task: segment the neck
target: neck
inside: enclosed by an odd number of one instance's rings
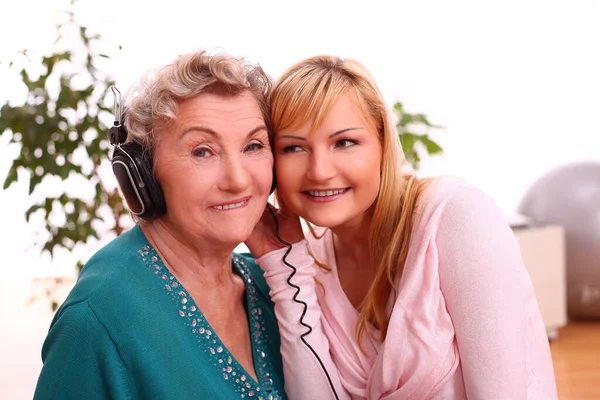
[[[139,225],[146,237],[159,254],[165,265],[173,274],[188,290],[193,292],[196,288],[200,288],[204,291],[211,289],[221,291],[231,289],[235,281],[231,261],[233,248],[224,247],[220,249],[216,248],[198,239],[184,235],[164,220],[160,219],[149,222],[143,222]]]
[[[355,261],[355,265],[359,268],[370,268],[370,259],[369,236],[374,207],[372,207],[364,213],[358,218],[347,223],[331,229],[333,234],[334,246],[337,254],[347,254]]]

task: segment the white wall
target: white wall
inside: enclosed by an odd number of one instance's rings
[[[409,111],[426,113],[432,121],[447,127],[435,134],[447,151],[444,157],[424,162],[423,174],[455,173],[472,181],[491,194],[506,214],[513,212],[527,187],[540,175],[561,164],[579,160],[600,160],[600,3],[595,0],[526,1],[431,1],[425,0],[352,2],[348,1],[246,1],[206,2],[173,0],[158,7],[146,2],[108,0],[82,6],[80,19],[103,34],[106,50],[121,44],[124,49],[106,64],[107,71],[112,71],[122,90],[148,69],[170,60],[174,55],[197,49],[219,47],[259,63],[276,78],[286,67],[304,57],[323,52],[358,58],[372,70],[390,104],[400,99]],[[61,253],[49,270],[50,260],[30,248],[34,228],[26,225],[22,216],[29,203],[25,185],[21,184],[0,193],[0,251],[3,256],[3,283],[18,275],[22,284],[3,285],[17,291],[28,291],[29,276],[63,274],[70,270],[73,256]],[[16,50],[26,47],[35,54],[51,45],[57,9],[66,7],[67,0],[22,0],[2,9],[4,23],[0,25],[0,78],[0,101],[23,98],[22,86],[3,66]],[[28,339],[18,331],[31,328],[17,317],[25,314],[22,296],[4,296],[0,326],[14,326],[12,331],[3,330],[3,341],[13,342],[36,355],[43,335]],[[21,383],[5,378],[19,352],[12,351],[6,358],[5,347],[0,348],[0,391],[23,394],[32,391],[32,381]],[[4,176],[18,149],[7,147],[7,136],[0,138],[0,177]],[[30,361],[31,375],[35,376],[40,361]],[[47,327],[47,316],[38,320]],[[94,249],[81,249],[84,256]]]

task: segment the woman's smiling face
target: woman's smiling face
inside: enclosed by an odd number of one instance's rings
[[[269,145],[267,129],[258,104],[250,93],[228,96],[206,93],[180,103],[178,110],[176,122],[160,133],[154,156],[156,175],[165,195],[167,210],[164,220],[182,234],[214,243],[235,246],[247,239],[264,211],[272,183],[273,156]]]
[[[376,131],[357,103],[355,97],[348,93],[340,97],[315,131],[309,136],[313,123],[312,119],[297,128],[289,128],[275,134],[275,162],[278,185],[278,193],[286,205],[291,211],[318,226],[333,228],[360,223],[365,212],[373,206],[379,192],[382,150],[381,144]]]

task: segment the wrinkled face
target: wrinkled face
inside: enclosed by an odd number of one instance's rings
[[[297,128],[291,128],[277,133],[275,137],[276,165],[276,172],[278,183],[278,192],[285,204],[294,212],[315,225],[332,228],[357,225],[361,223],[365,216],[365,212],[374,204],[379,191],[382,148],[374,128],[350,94],[342,95],[313,135],[308,136],[312,124],[312,120]]]
[[[194,241],[199,239],[217,245],[230,245],[235,247],[249,236],[264,211],[272,182],[273,159],[264,120],[258,104],[249,92],[233,97],[206,93],[182,102],[179,106],[176,122],[159,133],[157,146],[154,153],[156,176],[164,192],[168,211],[163,220],[178,233]]]

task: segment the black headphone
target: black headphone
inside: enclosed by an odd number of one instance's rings
[[[153,173],[152,160],[149,151],[137,142],[124,143],[127,138],[128,134],[124,124],[125,113],[121,109],[120,93],[114,85],[111,89],[116,96],[115,107],[115,119],[114,124],[109,131],[109,140],[111,145],[115,146],[111,163],[116,179],[130,211],[137,217],[148,220],[158,217],[166,212],[166,204],[163,192]]]

